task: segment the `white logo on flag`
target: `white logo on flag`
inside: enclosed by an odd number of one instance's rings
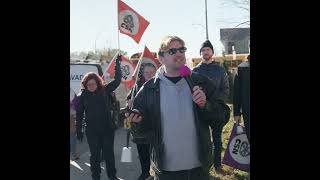
[[[125,61],[122,61],[121,64],[122,77],[122,81],[126,82],[127,81],[131,81],[132,79],[132,77],[134,70],[133,66],[129,63]]]
[[[138,33],[139,27],[139,19],[137,15],[132,11],[128,10],[124,10],[119,13],[119,22],[121,30],[125,32],[130,34],[135,35]]]
[[[250,162],[250,146],[247,138],[245,134],[241,134],[236,136],[232,139],[232,140],[229,147],[229,151],[232,158],[237,162],[241,164],[249,164]]]

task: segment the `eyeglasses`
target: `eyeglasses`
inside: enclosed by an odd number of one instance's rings
[[[178,50],[180,53],[185,53],[187,49],[186,47],[182,47],[180,48],[172,48],[165,52],[162,53],[168,53],[169,55],[173,55],[177,53]]]

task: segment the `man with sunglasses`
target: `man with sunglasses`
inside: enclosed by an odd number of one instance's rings
[[[180,69],[186,62],[185,53],[187,49],[183,40],[176,36],[167,36],[161,42],[159,53],[159,60],[164,65],[157,70],[155,77],[146,82],[141,88],[137,94],[133,103],[133,112],[126,115],[132,123],[133,136],[148,137],[151,145],[151,166],[155,173],[155,180],[175,180],[179,179],[184,180],[209,180],[209,169],[212,162],[212,146],[209,126],[211,119],[212,111],[220,106],[224,102],[214,96],[216,89],[214,85],[208,78],[197,73],[193,73],[185,78],[181,78]]]
[[[227,74],[224,68],[214,62],[213,61],[212,57],[214,53],[213,47],[210,41],[206,40],[202,45],[200,51],[200,55],[202,55],[202,62],[192,70],[204,75],[211,79],[218,89],[215,93],[217,93],[214,95],[226,101],[229,95],[229,83]],[[213,142],[214,146],[214,156],[213,154],[215,171],[220,174],[225,174],[222,168],[221,163],[222,138],[222,132],[223,128],[229,120],[230,115],[230,111],[229,107],[225,106],[225,108],[220,111],[216,111],[216,115],[212,117],[214,119],[211,125]]]

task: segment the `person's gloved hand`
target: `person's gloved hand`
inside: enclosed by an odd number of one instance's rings
[[[83,133],[81,131],[77,131],[77,138],[81,143],[83,139]]]
[[[119,67],[122,60],[122,55],[120,54],[119,53],[116,59],[116,67],[118,65]]]
[[[120,79],[121,79],[121,76],[122,74],[120,65],[122,60],[122,55],[120,54],[117,56],[115,68],[115,73],[116,75],[115,76]]]

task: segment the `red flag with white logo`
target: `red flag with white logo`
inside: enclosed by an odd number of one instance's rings
[[[122,56],[122,60],[120,66],[121,66],[122,78],[121,82],[129,89],[131,89],[133,86],[135,82],[132,76],[135,69],[135,65],[124,56]],[[116,59],[119,53],[118,51],[115,56],[113,58],[106,70],[106,74],[105,72],[104,76],[109,76],[112,78],[114,78],[115,74],[115,65]]]
[[[142,36],[144,32],[149,24],[150,23],[134,10],[126,4],[120,0],[118,0],[118,27],[121,33],[125,34],[131,37],[135,42],[139,43]]]
[[[149,49],[145,46],[144,52],[143,53],[135,69],[133,75],[135,80],[140,72],[141,73],[142,70],[145,64],[151,64],[156,68],[154,69],[158,69],[161,65],[159,61],[155,58],[153,53],[151,53]]]

